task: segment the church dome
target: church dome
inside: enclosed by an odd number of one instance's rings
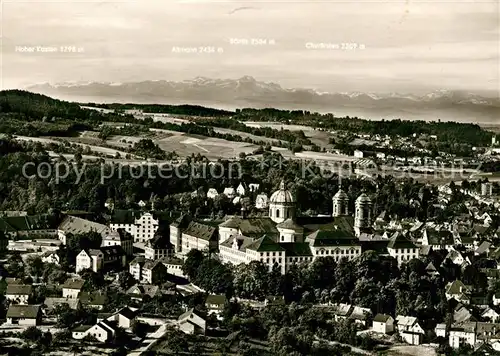
[[[290,191],[289,191],[285,188],[285,184],[284,181],[281,181],[279,190],[273,193],[270,199],[270,203],[279,204],[286,204],[295,203],[295,199]]]
[[[371,200],[368,196],[367,194],[363,193],[356,199],[356,204],[371,204]]]
[[[340,188],[337,192],[333,197],[332,199],[335,200],[347,200],[349,199],[347,194]]]

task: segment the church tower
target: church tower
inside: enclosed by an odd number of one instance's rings
[[[356,199],[355,206],[354,229],[357,237],[358,237],[363,229],[369,229],[372,223],[371,220],[371,213],[372,203],[370,198],[364,193],[363,193]]]
[[[276,223],[280,223],[288,219],[295,219],[295,214],[296,202],[291,192],[287,190],[283,179],[280,184],[280,189],[273,193],[269,201],[269,217]]]
[[[343,191],[341,185],[338,191],[332,198],[333,210],[332,215],[333,217],[344,216],[348,215],[348,207],[349,199],[346,193]]]

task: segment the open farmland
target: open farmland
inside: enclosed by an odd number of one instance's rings
[[[238,158],[240,153],[250,154],[259,147],[250,143],[228,141],[223,139],[211,138],[200,136],[195,136],[180,134],[178,134],[158,140],[153,140],[158,144],[160,148],[168,152],[175,151],[179,156],[183,157],[198,153],[210,159],[231,159]]]

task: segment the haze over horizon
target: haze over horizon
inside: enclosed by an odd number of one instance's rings
[[[500,85],[499,72],[500,30],[498,1],[481,2],[460,0],[451,2],[397,1],[310,2],[214,1],[122,1],[106,2],[73,0],[47,3],[39,0],[26,3],[4,2],[2,16],[2,89],[21,88],[37,83],[54,83],[79,81],[120,83],[153,80],[181,81],[201,77],[226,79],[251,76],[260,81],[277,83],[285,88],[307,88],[331,92],[392,92],[422,94],[438,90],[460,90],[479,94],[498,93]],[[319,43],[332,44],[342,47],[342,43],[355,44],[356,49],[311,49]],[[23,52],[19,48],[25,46],[56,47],[56,52]],[[269,43],[260,45],[230,44],[236,40],[264,39]],[[215,53],[184,53],[181,49],[214,47]],[[60,46],[69,46],[71,51],[63,53]],[[174,47],[180,48],[181,52],[172,51]]]

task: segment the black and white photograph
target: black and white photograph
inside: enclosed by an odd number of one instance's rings
[[[0,0],[0,355],[103,356],[201,355],[240,356],[500,356],[500,0]]]

